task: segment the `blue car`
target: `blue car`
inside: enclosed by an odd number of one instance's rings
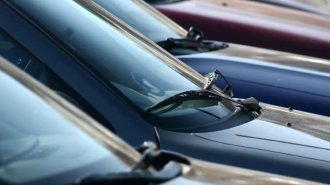
[[[262,103],[253,98],[236,100],[223,93],[214,83],[217,77],[222,77],[218,71],[208,74],[207,79],[150,41],[142,38],[133,31],[121,25],[116,17],[108,17],[106,21],[98,16],[81,1],[62,0],[58,1],[34,0],[18,1],[0,1],[0,54],[12,63],[44,84],[91,116],[133,146],[138,146],[145,141],[151,141],[157,144],[159,148],[182,153],[197,158],[219,163],[328,183],[330,170],[330,146],[329,129],[330,119],[327,117]],[[228,84],[226,92],[231,93]]]
[[[252,96],[263,102],[304,111],[330,116],[330,61],[326,60],[293,54],[234,44],[229,44],[213,41],[203,40],[203,34],[195,29],[187,31],[141,0],[134,1],[130,0],[125,1],[119,0],[89,0],[82,3],[103,17],[107,17],[108,12],[116,16],[171,53],[200,73],[205,75],[218,68],[231,84],[236,97],[245,98]],[[216,84],[220,87],[224,87],[223,81],[219,80]]]
[[[94,120],[71,105],[62,98],[58,96],[0,57],[0,83],[2,88],[0,92],[0,149],[1,153],[0,168],[0,185],[83,185],[116,184],[127,185],[134,184],[145,185],[154,184],[179,185],[192,183],[197,185],[224,184],[230,183],[239,185],[243,182],[251,185],[264,183],[275,185],[293,182],[303,185],[319,184],[313,182],[281,176],[227,166],[214,164],[190,158],[172,152],[158,150],[153,143],[145,143],[136,150],[107,130]]]

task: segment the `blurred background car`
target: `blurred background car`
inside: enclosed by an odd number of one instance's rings
[[[261,103],[252,98],[238,101],[224,94],[215,86],[205,89],[205,78],[150,41],[137,36],[135,31],[123,27],[114,19],[107,17],[107,21],[97,16],[80,1],[45,1],[31,0],[29,1],[0,1],[0,22],[3,40],[1,54],[22,70],[31,75],[92,116],[133,146],[137,146],[144,141],[154,141],[160,148],[178,152],[201,159],[253,169],[328,183],[330,167],[329,118],[322,116]]]
[[[294,9],[311,13],[323,16],[330,16],[330,1],[328,0],[253,0],[251,1],[255,1],[269,4],[284,7]]]
[[[330,102],[330,61],[305,56],[246,46],[203,39],[202,33],[198,33],[193,29],[187,31],[175,23],[141,0],[130,1],[114,0],[110,1],[104,0],[86,0],[81,2],[91,9],[102,18],[108,17],[113,20],[113,15],[119,18],[129,25],[128,26],[119,20],[114,20],[119,24],[128,29],[134,28],[166,50],[202,74],[205,75],[218,68],[222,74],[231,85],[232,90],[237,98],[247,98],[252,96],[263,102],[304,111],[330,116],[330,112],[328,109]],[[224,80],[220,80],[213,82],[225,91],[226,84]],[[138,38],[141,35],[135,34]],[[197,37],[200,39],[193,39]]]
[[[329,18],[300,11],[275,6],[257,2],[238,0],[158,0],[147,0],[163,13],[187,29],[191,26],[198,28],[204,32],[206,39],[212,39],[235,43],[260,47],[312,56],[321,58],[330,59],[330,23]]]
[[[0,184],[5,185],[23,184],[28,185],[69,185],[125,184],[167,184],[171,185],[186,184],[222,184],[226,183],[235,184],[261,184],[265,183],[275,185],[292,183],[307,184],[317,184],[312,182],[227,166],[213,164],[185,157],[178,154],[166,151],[161,151],[148,144],[143,145],[140,149],[141,155],[131,147],[91,118],[25,74],[0,57],[0,82],[2,89],[0,93],[1,104],[0,109],[0,149],[1,153],[0,168]]]

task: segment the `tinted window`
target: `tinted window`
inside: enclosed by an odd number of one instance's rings
[[[142,33],[149,38],[155,42],[163,41],[169,38],[180,38],[179,33],[176,33],[174,29],[170,27],[169,23],[165,19],[165,21],[156,15],[144,6],[140,2],[133,0],[110,0],[112,1],[104,0],[93,0],[98,4],[107,10],[111,13],[119,18],[135,29]]]
[[[67,184],[72,182],[89,174],[98,173],[105,173],[123,171],[128,168],[127,164],[118,157],[118,153],[113,153],[116,149],[109,149],[101,145],[79,128],[76,124],[61,113],[57,112],[58,108],[56,110],[42,99],[10,77],[2,71],[0,71],[0,82],[1,86],[0,99],[0,184]],[[56,180],[52,179],[54,176]]]
[[[0,28],[0,55],[2,56],[15,65],[19,68],[35,77],[36,77],[40,74],[43,69],[43,67],[42,63],[38,60],[19,44],[14,40],[6,33],[2,30]]]
[[[176,69],[167,62],[168,58],[154,54],[155,50],[150,49],[150,47],[142,44],[121,30],[99,18],[73,1],[45,1],[32,0],[28,1],[14,1],[23,10],[42,26],[47,28],[62,43],[78,56],[80,57],[82,62],[96,73],[100,78],[114,86],[129,99],[141,109],[145,109],[158,102],[172,95],[184,91],[201,89],[193,81],[183,76],[183,72]]]
[[[85,111],[95,119],[103,123],[107,123],[107,121],[88,103],[75,91],[68,85],[57,75],[44,64],[33,55],[6,32],[0,28],[0,56],[4,57],[10,62],[18,67],[22,70],[36,78],[39,81],[53,90],[67,100],[79,108]],[[109,124],[109,128],[112,128],[110,122]]]

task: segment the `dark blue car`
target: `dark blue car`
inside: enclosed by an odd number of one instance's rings
[[[322,116],[271,105],[263,104],[252,98],[240,100],[232,99],[215,86],[209,86],[214,82],[211,74],[207,79],[154,44],[121,25],[115,17],[108,17],[106,21],[95,14],[79,1],[64,0],[60,1],[44,1],[36,0],[18,1],[0,1],[0,37],[1,45],[0,54],[17,66],[93,117],[133,146],[138,146],[144,141],[153,141],[162,149],[167,149],[210,161],[319,181],[330,183],[328,176],[330,172],[330,137],[329,118]]]
[[[142,1],[102,0],[89,0],[85,4],[103,17],[107,16],[107,11],[116,16],[171,53],[175,55],[181,60],[202,74],[206,74],[218,68],[232,85],[236,97],[245,98],[252,96],[263,102],[272,104],[325,115],[330,116],[330,61],[321,59],[264,49],[233,44],[229,44],[213,41],[205,41],[202,34],[194,29],[189,30],[188,32],[153,8]],[[223,88],[223,81],[219,80],[216,84]]]

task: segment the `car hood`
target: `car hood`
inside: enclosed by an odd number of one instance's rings
[[[273,185],[296,184],[302,185],[313,184],[319,184],[319,183],[288,177],[267,173],[250,170],[236,167],[218,164],[208,162],[190,158],[191,164],[188,171],[182,176],[166,183],[163,185],[181,184],[202,185],[211,184],[234,185],[249,184],[257,185],[266,184]]]
[[[326,162],[330,162],[330,121],[329,117],[321,116],[300,111],[291,110],[276,106],[265,104],[261,104],[263,109],[261,115],[256,119],[239,126],[233,127],[229,129],[212,132],[202,133],[195,133],[192,135],[211,142],[216,142],[228,144],[236,146],[247,147],[254,149],[272,152],[294,156]]]
[[[210,54],[216,56],[230,56],[243,58],[261,61],[268,64],[277,64],[285,66],[308,70],[321,72],[328,73],[330,72],[330,62],[329,60],[312,57],[296,54],[261,48],[236,44],[230,44],[227,49],[206,53],[204,54],[208,55]]]
[[[202,1],[198,0],[191,0],[178,3],[159,5],[155,6],[162,11],[169,9],[192,14],[202,17],[212,18],[214,20],[229,20],[233,22],[241,22],[244,20],[246,24],[252,25],[258,27],[266,27],[270,29],[286,31],[286,32],[316,39],[330,41],[327,33],[330,29],[329,20],[325,17],[303,12],[256,2],[236,0],[206,0]],[[314,34],[318,32],[318,36]]]
[[[212,71],[217,67],[228,79],[237,79],[260,84],[302,92],[326,97],[330,97],[329,79],[330,77],[330,61],[323,59],[294,54],[272,50],[234,44],[230,44],[227,49],[204,53],[178,56],[178,58],[186,63],[202,74],[205,74]],[[300,82],[308,83],[308,87],[301,84]],[[241,71],[238,75],[237,70]]]
[[[273,5],[290,8],[294,9],[308,12],[316,14],[325,16],[329,16],[330,14],[330,3],[329,5],[327,1],[308,1],[290,0],[259,0],[259,2],[266,3]]]
[[[293,178],[272,174],[266,173],[230,166],[212,163],[198,160],[194,159],[190,159],[191,163],[191,170],[187,173],[184,174],[182,178],[179,178],[173,181],[179,184],[191,184],[195,185],[204,184],[222,184],[226,185],[239,184],[250,184],[257,185],[266,184],[273,185],[296,184],[302,185],[307,184],[319,184],[314,182]]]
[[[266,48],[270,48],[278,50],[287,51],[329,59],[330,57],[328,53],[330,41],[329,33],[330,27],[330,23],[329,19],[324,17],[290,9],[250,1],[234,0],[207,0],[203,1],[197,0],[187,0],[182,2],[159,5],[156,5],[156,8],[186,28],[193,26],[202,30],[205,34],[205,38],[256,46]]]

